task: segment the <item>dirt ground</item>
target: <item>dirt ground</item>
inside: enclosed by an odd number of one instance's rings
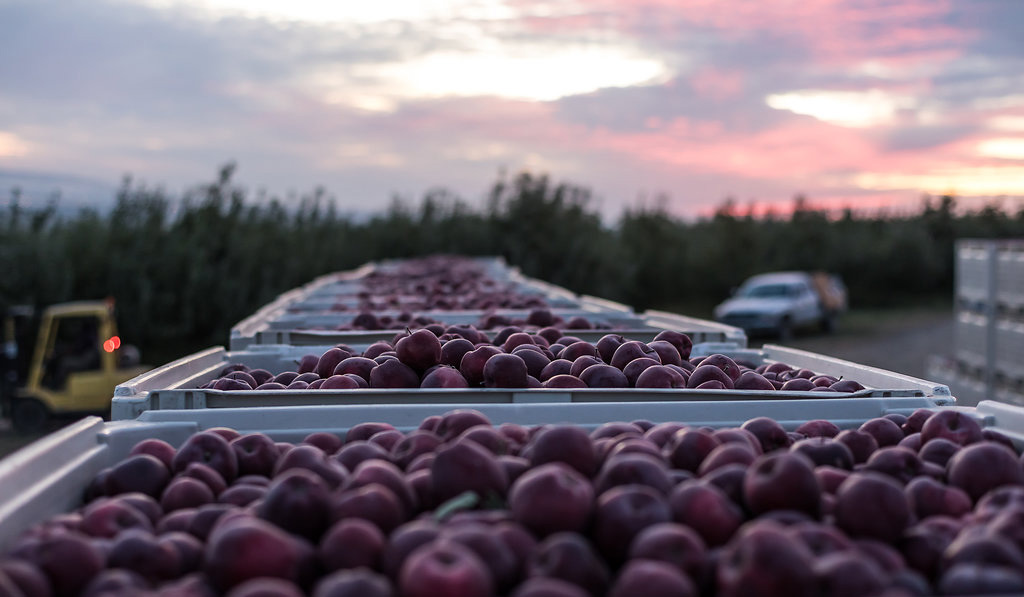
[[[785,344],[793,347],[869,365],[920,378],[927,378],[927,362],[930,355],[948,356],[953,354],[953,314],[951,308],[925,308],[925,309],[859,312],[847,314],[846,319],[840,321],[840,328],[833,335],[819,334],[800,335]],[[774,342],[769,338],[760,338],[751,341],[751,346]]]
[[[801,333],[785,345],[882,368],[916,377],[926,378],[926,363],[930,354],[948,355],[953,352],[953,321],[951,308],[930,307],[918,309],[851,312],[840,322],[839,328],[833,335]],[[38,434],[25,436],[15,433],[6,421],[0,419],[0,458],[42,436]],[[777,341],[772,338],[751,338],[750,345],[756,347]]]

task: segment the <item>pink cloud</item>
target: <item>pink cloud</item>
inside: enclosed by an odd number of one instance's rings
[[[689,77],[689,83],[700,96],[714,100],[721,100],[736,97],[742,93],[744,84],[744,74],[737,70],[729,70],[706,67],[699,70]]]
[[[893,59],[900,63],[933,61],[935,53],[961,46],[976,36],[972,31],[947,25],[942,22],[953,10],[952,0],[918,0],[894,4],[888,0],[819,0],[759,2],[723,2],[715,0],[598,0],[586,3],[586,10],[548,16],[536,16],[539,7],[551,4],[534,0],[522,0],[511,4],[525,15],[520,21],[527,30],[553,35],[570,34],[584,30],[617,30],[644,43],[648,35],[655,34],[667,41],[677,39],[681,28],[687,25],[716,30],[717,34],[732,40],[740,40],[753,34],[766,34],[780,39],[797,40],[807,49],[809,59],[818,66],[850,65],[869,59]]]
[[[821,123],[808,119],[795,119],[779,127],[750,134],[723,131],[717,123],[699,122],[677,119],[660,130],[638,133],[617,133],[607,130],[596,130],[588,137],[587,144],[660,162],[673,167],[699,172],[709,172],[753,178],[782,179],[812,175],[822,172],[854,168],[872,158],[874,152],[870,143],[854,131]]]

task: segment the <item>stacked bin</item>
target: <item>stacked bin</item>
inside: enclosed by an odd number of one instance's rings
[[[298,289],[285,293],[232,328],[229,343],[230,350],[243,350],[255,345],[326,346],[340,343],[359,344],[392,339],[404,326],[399,325],[377,330],[343,331],[343,327],[360,313],[360,293],[366,289],[362,283],[371,272],[393,270],[401,262],[385,262],[378,265],[368,264],[356,270],[323,276]],[[554,315],[566,320],[575,317],[585,318],[598,326],[593,330],[573,329],[573,334],[588,341],[594,341],[604,334],[614,331],[642,341],[650,341],[659,330],[672,329],[686,332],[696,343],[719,342],[745,347],[747,339],[742,329],[710,321],[654,310],[638,314],[631,307],[605,299],[576,293],[539,280],[523,276],[519,270],[508,266],[499,258],[471,260],[473,264],[495,283],[495,287],[546,306]],[[492,309],[441,309],[417,310],[413,313],[449,325],[479,324],[482,318],[495,315],[522,320],[528,316],[530,307],[520,306],[512,308]],[[396,304],[377,314],[397,317],[402,309]]]
[[[581,295],[525,276],[499,259],[477,259],[468,262],[512,297],[526,297],[532,306],[544,305],[551,314],[565,321],[580,316],[595,326],[590,329],[565,329],[567,333],[594,344],[606,334],[618,334],[629,340],[650,341],[663,329],[685,333],[694,342],[691,357],[723,354],[753,367],[777,363],[863,384],[857,391],[825,394],[807,391],[605,388],[562,389],[540,388],[503,389],[479,388],[460,389],[244,390],[213,389],[211,384],[231,366],[279,372],[294,369],[303,356],[318,356],[334,345],[344,345],[358,354],[377,341],[393,341],[402,328],[352,330],[348,324],[366,310],[359,307],[377,299],[365,293],[374,272],[392,272],[409,264],[402,261],[384,262],[322,277],[301,288],[286,293],[232,328],[230,350],[216,347],[181,359],[117,386],[112,405],[113,420],[133,419],[150,410],[212,409],[363,404],[458,404],[630,402],[701,402],[777,400],[808,402],[841,398],[884,399],[898,397],[924,398],[937,407],[955,402],[947,386],[817,354],[770,345],[755,349],[749,348],[743,330],[715,322],[658,311],[634,312],[630,307],[604,299]],[[436,310],[406,313],[406,317],[423,314],[445,326],[475,324],[488,317],[498,317],[507,322],[522,322],[531,312],[519,303],[512,308]],[[394,304],[374,315],[398,316]]]
[[[695,428],[737,427],[754,417],[770,417],[791,433],[805,421],[829,420],[841,429],[856,429],[869,420],[887,416],[909,416],[921,409],[959,412],[1021,448],[1024,444],[1024,409],[987,401],[974,408],[957,407],[948,386],[818,354],[772,345],[750,348],[741,329],[655,310],[641,313],[608,300],[583,296],[525,277],[499,260],[477,260],[490,275],[544,301],[562,318],[581,316],[601,325],[596,329],[571,331],[591,343],[604,334],[615,333],[646,341],[664,329],[686,332],[694,342],[692,357],[721,354],[753,367],[780,364],[860,382],[865,388],[850,392],[776,391],[754,390],[599,388],[572,389],[522,388],[306,390],[253,391],[213,389],[209,384],[231,368],[282,370],[293,368],[303,356],[320,353],[339,343],[358,351],[379,340],[391,340],[395,329],[342,329],[360,310],[337,308],[342,296],[359,296],[359,282],[378,267],[391,267],[392,263],[370,264],[359,269],[323,277],[306,286],[284,294],[233,328],[228,348],[214,347],[174,361],[118,386],[112,401],[112,422],[87,417],[0,462],[0,551],[6,550],[29,525],[81,506],[83,494],[104,470],[128,456],[139,441],[159,438],[178,448],[200,432],[227,427],[241,433],[264,433],[277,442],[301,443],[313,433],[325,432],[341,437],[363,422],[387,423],[402,433],[412,433],[429,419],[457,409],[475,409],[496,427],[504,424],[528,427],[569,423],[593,432],[606,423],[631,421],[652,426],[664,422],[683,422]],[[446,323],[470,324],[487,313],[520,320],[529,310],[429,312],[432,317]]]
[[[972,402],[985,399],[996,399],[1017,404],[1024,404],[1024,240],[983,240],[970,239],[958,241],[956,248],[955,277],[954,348],[951,360],[934,362],[928,374],[957,388],[962,399]]]

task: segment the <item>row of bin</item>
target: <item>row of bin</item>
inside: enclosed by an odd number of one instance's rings
[[[298,441],[312,432],[325,431],[342,434],[357,423],[372,421],[390,423],[403,430],[414,428],[425,417],[468,406],[483,412],[495,425],[505,422],[522,424],[571,423],[590,427],[617,420],[679,421],[698,425],[735,426],[755,416],[770,416],[791,430],[805,420],[828,419],[847,429],[888,413],[908,414],[919,408],[963,410],[1020,444],[1024,441],[1024,409],[988,401],[973,408],[958,407],[949,386],[823,355],[773,345],[751,348],[742,330],[714,322],[656,311],[640,313],[612,301],[584,296],[522,275],[499,259],[475,259],[472,264],[503,288],[537,298],[553,313],[564,318],[581,316],[595,323],[594,329],[574,329],[571,333],[591,342],[610,332],[646,342],[664,328],[684,332],[694,340],[693,357],[721,353],[756,365],[776,362],[861,382],[865,390],[842,393],[787,391],[671,389],[469,389],[232,391],[203,388],[229,364],[278,371],[292,368],[304,354],[318,354],[341,342],[359,350],[378,340],[394,338],[395,330],[338,329],[359,313],[359,309],[337,309],[340,299],[365,296],[369,278],[402,265],[401,261],[368,264],[355,270],[328,275],[282,295],[233,328],[227,347],[214,347],[169,363],[118,386],[112,399],[111,422],[90,417],[59,431],[0,461],[0,550],[31,523],[79,505],[84,487],[99,470],[124,457],[133,444],[145,438],[160,438],[178,446],[198,430],[229,426],[241,432],[265,432],[279,441]],[[449,323],[470,323],[487,313],[518,319],[528,312],[522,309],[431,311],[430,317]]]

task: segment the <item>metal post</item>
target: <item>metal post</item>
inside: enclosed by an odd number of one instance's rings
[[[987,241],[985,245],[986,267],[986,299],[982,309],[985,317],[985,358],[984,385],[987,399],[995,400],[995,379],[997,348],[997,300],[998,283],[997,279],[998,269],[998,241]]]

